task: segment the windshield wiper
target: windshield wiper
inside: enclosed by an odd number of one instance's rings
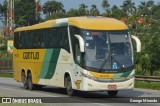
[[[110,56],[108,56],[104,61],[100,67],[99,70],[100,73],[102,69],[106,63],[109,59]]]

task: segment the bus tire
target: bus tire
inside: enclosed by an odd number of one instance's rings
[[[118,91],[108,91],[108,95],[111,96],[115,97],[118,93]]]
[[[70,76],[66,77],[65,78],[65,85],[67,93],[69,96],[74,96],[75,94],[75,90],[72,89],[72,84]]]
[[[28,86],[28,80],[25,74],[25,72],[22,72],[21,77],[22,82],[25,89],[26,89],[30,88]]]
[[[29,90],[34,90],[35,88],[35,86],[32,81],[32,77],[31,73],[28,73],[28,86]]]

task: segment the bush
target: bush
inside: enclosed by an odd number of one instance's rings
[[[153,72],[153,76],[159,76],[160,78],[160,69],[159,71],[155,71]]]

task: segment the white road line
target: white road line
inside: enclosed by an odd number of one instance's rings
[[[55,96],[47,94],[37,93],[35,92],[25,91],[26,92],[34,94],[42,95],[54,97],[63,97],[61,96]],[[8,88],[0,87],[0,89],[5,89],[6,91],[6,89],[15,91],[22,92],[24,93],[24,90],[19,90]],[[88,101],[80,100],[78,100],[70,98],[62,98],[64,99],[68,99],[81,102],[82,103],[87,102],[85,103],[89,103]],[[92,104],[103,106],[112,106],[110,105],[100,103],[90,103]]]

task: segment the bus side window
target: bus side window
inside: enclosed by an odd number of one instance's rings
[[[42,32],[41,35],[42,33],[41,37],[42,41],[41,43],[41,47],[44,48],[45,46],[45,39],[44,30],[40,31]]]
[[[40,30],[37,30],[37,48],[41,48],[41,35]]]
[[[19,37],[19,45],[18,46],[21,50],[22,46],[22,34],[21,36],[22,32],[20,32]]]
[[[53,45],[50,47],[57,48],[57,43],[58,45],[57,38],[58,34],[57,36],[57,30],[56,29],[52,29],[51,31],[52,41],[51,45]]]
[[[75,63],[79,63],[77,64],[82,65],[82,64],[81,55],[82,57],[80,50],[78,39],[75,37],[75,34],[80,35],[80,32],[78,28],[71,26],[70,27],[71,39],[73,54]]]
[[[43,31],[45,32],[44,35],[45,39],[44,37],[45,41],[45,47],[47,47],[48,49],[49,45],[49,31],[50,30],[46,29]]]
[[[61,27],[59,31],[61,32],[59,32],[60,36],[59,41],[60,39],[60,47],[66,50],[70,53],[69,42],[68,36],[67,27],[63,27],[62,29]]]
[[[68,51],[70,53],[69,41],[68,34],[67,27],[65,27],[64,32],[64,49]]]
[[[19,46],[18,43],[19,45],[19,32],[17,32],[13,35],[15,35],[14,38],[14,44],[15,48],[17,48],[18,50]]]

